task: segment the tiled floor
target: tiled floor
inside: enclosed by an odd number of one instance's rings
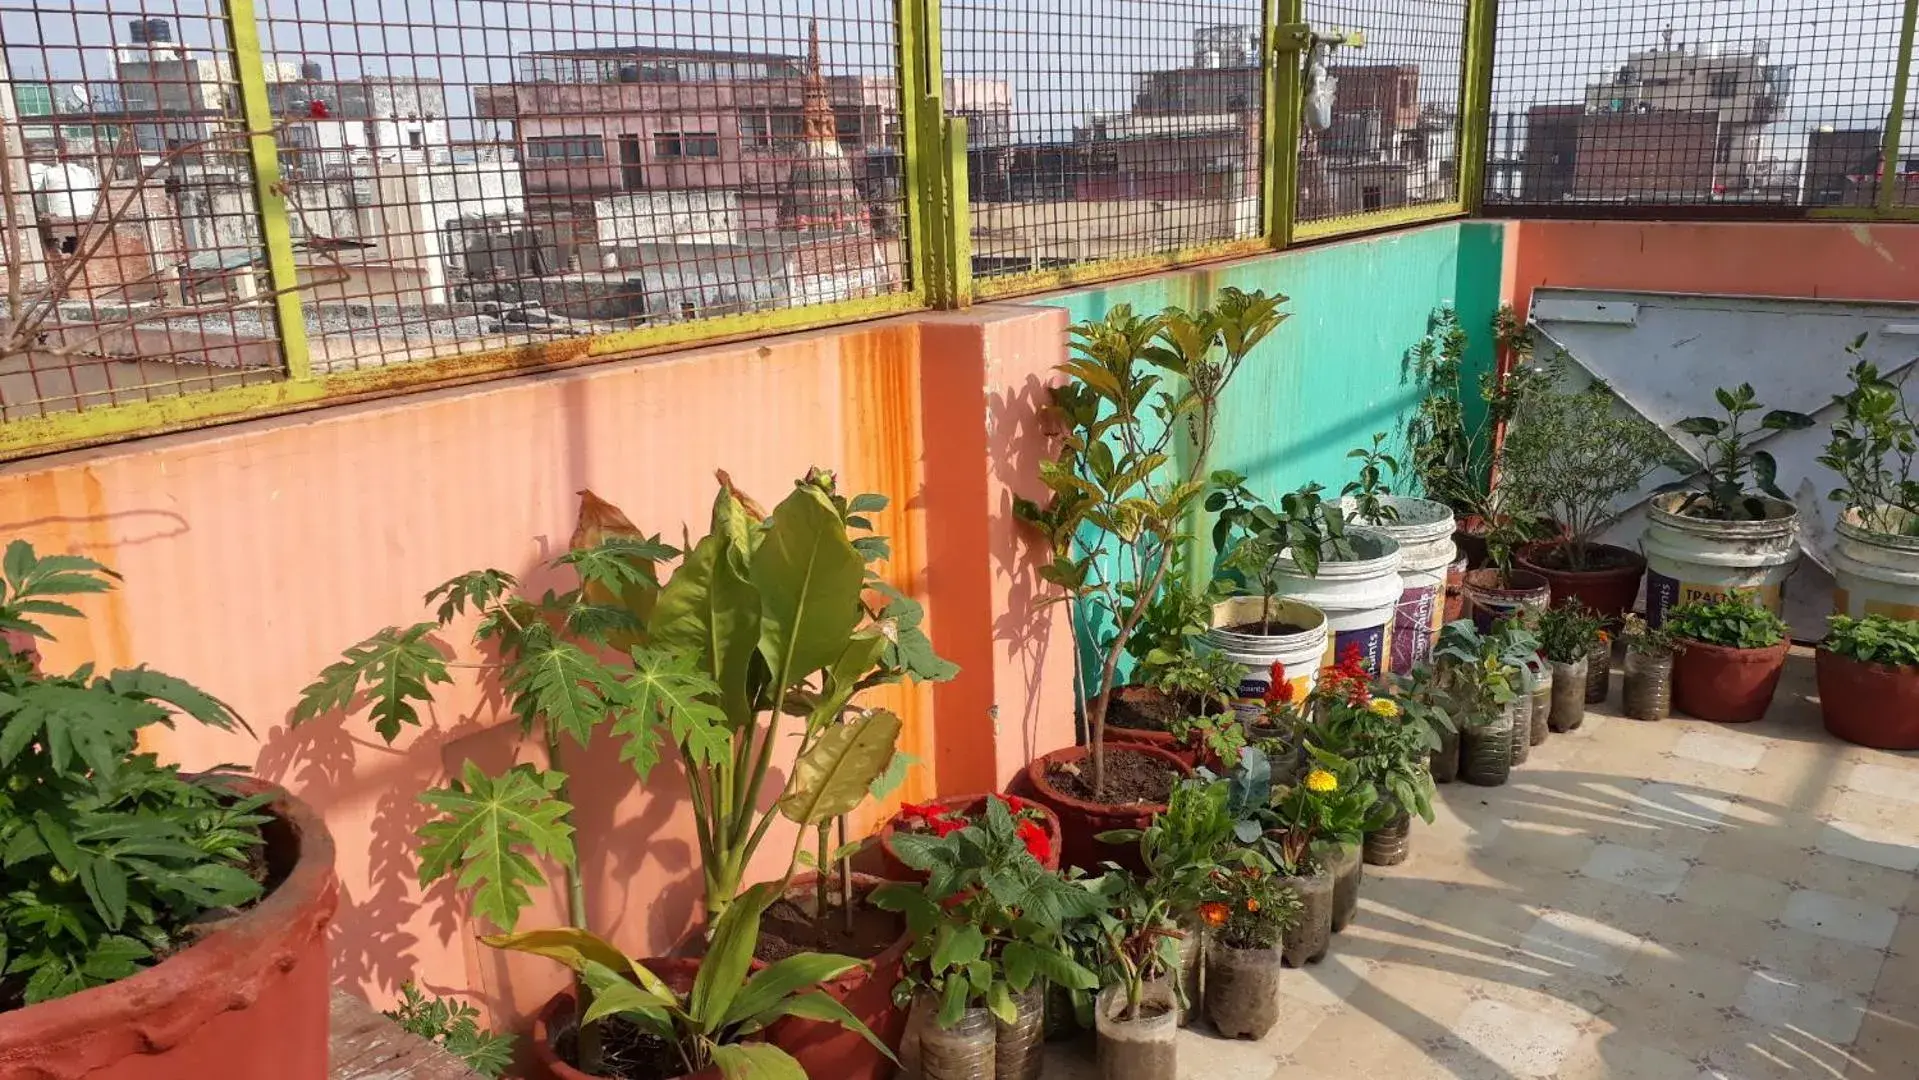
[[[1616,718],[1617,679],[1611,704],[1592,708],[1581,731],[1552,737],[1504,788],[1442,787],[1438,822],[1415,827],[1413,858],[1399,868],[1367,868],[1361,916],[1320,966],[1288,974],[1282,1024],[1261,1043],[1227,1043],[1198,1026],[1181,1036],[1181,1077],[1208,1080],[1602,1080],[1919,1080],[1919,755],[1870,751],[1831,739],[1820,726],[1809,657],[1796,655],[1770,717],[1757,725],[1723,726],[1681,719],[1652,724]],[[1085,1051],[1061,1046],[1049,1075],[1087,1075]]]

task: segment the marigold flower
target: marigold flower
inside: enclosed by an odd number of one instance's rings
[[[1387,698],[1378,698],[1371,701],[1367,707],[1370,712],[1379,717],[1390,719],[1399,717],[1402,711],[1397,703]]]
[[[1225,903],[1215,902],[1200,904],[1199,911],[1202,919],[1208,926],[1217,927],[1224,925],[1229,918],[1229,911]]]
[[[1329,793],[1338,790],[1338,780],[1335,775],[1325,769],[1313,769],[1308,774],[1305,780],[1306,787],[1311,791],[1318,793]]]
[[[1257,912],[1260,908],[1258,900],[1252,897],[1248,897],[1246,901],[1246,909],[1250,912]]]

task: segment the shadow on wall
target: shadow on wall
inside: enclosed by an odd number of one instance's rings
[[[1000,715],[995,719],[1002,728],[1017,718],[1021,751],[1027,760],[1057,748],[1042,745],[1041,682],[1053,641],[1052,622],[1046,603],[1058,592],[1039,577],[1039,569],[1052,561],[1046,543],[1014,515],[1013,500],[1016,494],[1041,501],[1048,492],[1038,479],[1040,461],[1052,458],[1056,436],[1045,418],[1050,399],[1049,384],[1031,375],[1018,388],[989,394],[987,404],[988,466],[1000,497],[992,512],[1002,525],[994,538],[991,552],[996,588],[1004,591],[1005,611],[993,624],[993,640],[1020,678],[1021,715],[1016,718]]]

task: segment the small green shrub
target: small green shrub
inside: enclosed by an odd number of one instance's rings
[[[1565,604],[1550,608],[1538,616],[1538,635],[1545,657],[1555,663],[1570,664],[1589,657],[1603,621],[1594,611],[1574,598]]]
[[[1674,608],[1666,617],[1667,626],[1679,638],[1735,649],[1751,649],[1772,647],[1784,640],[1787,628],[1780,618],[1747,596],[1734,595],[1723,599],[1697,601]]]
[[[383,1013],[411,1034],[431,1040],[462,1060],[475,1072],[490,1078],[499,1077],[510,1064],[514,1039],[479,1027],[480,1012],[465,1002],[425,994],[411,981],[401,987],[402,1000],[397,1007]]]
[[[1902,667],[1919,667],[1919,620],[1901,620],[1882,615],[1871,615],[1860,620],[1844,616],[1833,616],[1830,622],[1830,632],[1823,644],[1823,648],[1833,653],[1866,663]]]

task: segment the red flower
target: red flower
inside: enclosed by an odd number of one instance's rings
[[[309,103],[309,117],[315,119],[330,119],[330,110],[326,103],[320,100],[314,100]]]
[[[1269,671],[1270,682],[1263,699],[1267,705],[1290,703],[1293,699],[1294,688],[1287,679],[1285,666],[1282,662],[1276,661],[1271,664]]]
[[[903,821],[908,822],[915,821],[930,822],[944,811],[936,801],[919,804],[902,804],[897,816]]]
[[[1017,816],[1028,813],[1032,808],[1027,802],[1018,796],[1010,795],[995,796],[1003,800],[1010,814]]]
[[[1043,864],[1047,862],[1051,855],[1051,841],[1045,830],[1037,822],[1030,819],[1022,819],[1016,829],[1016,834],[1028,851],[1035,859]]]
[[[969,823],[962,817],[955,813],[941,817],[930,819],[929,824],[937,837],[943,838],[966,827]]]

